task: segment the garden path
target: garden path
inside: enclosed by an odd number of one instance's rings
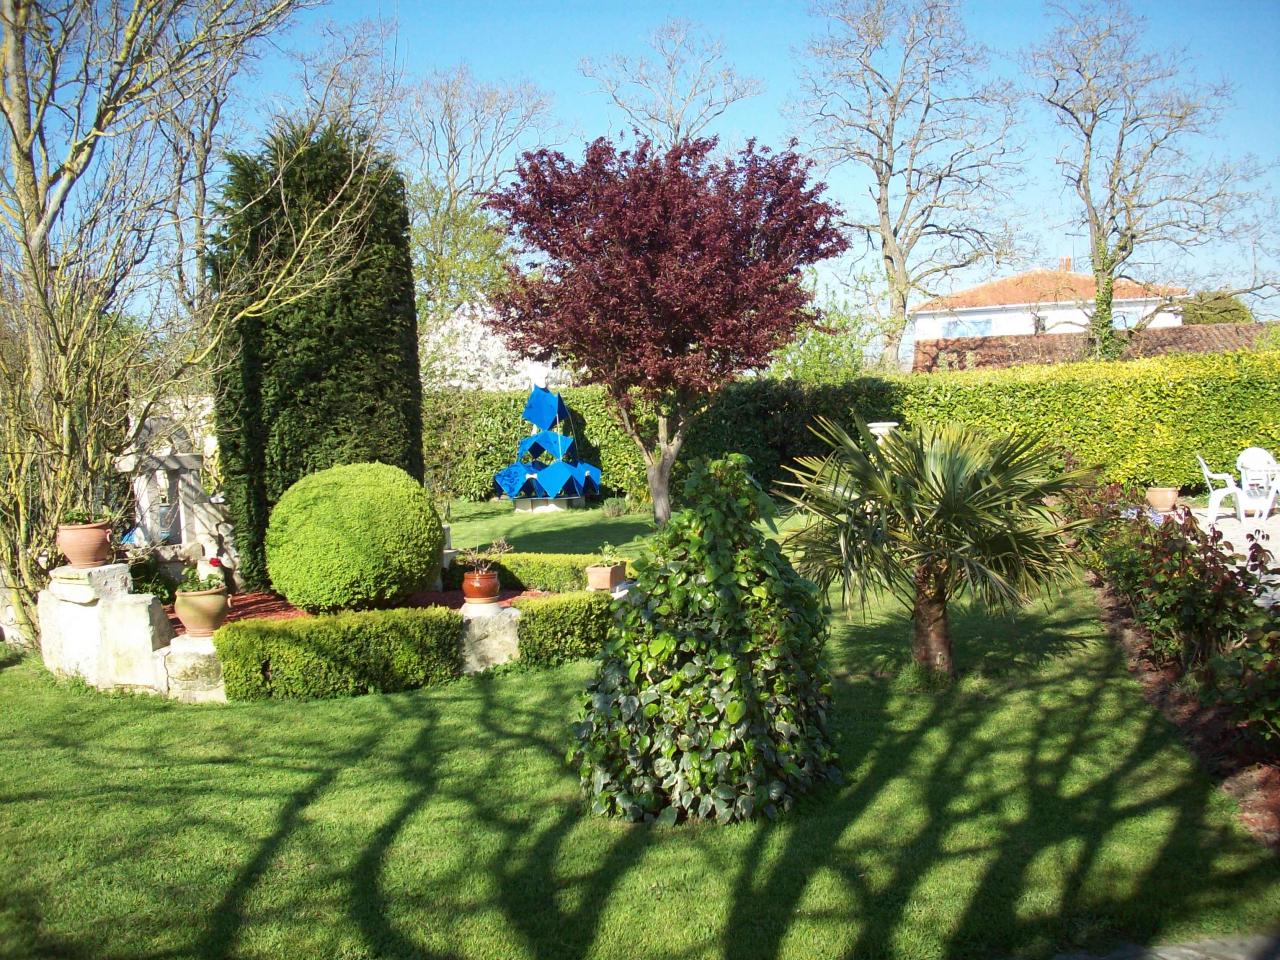
[[[1258,529],[1258,525],[1252,517],[1243,525],[1232,513],[1220,512],[1216,525],[1223,534],[1226,541],[1232,544],[1237,553],[1243,553],[1247,548],[1247,534]],[[1280,557],[1280,510],[1276,510],[1260,527],[1269,537],[1268,547]],[[1210,523],[1206,509],[1202,507],[1192,508],[1193,515],[1203,529],[1207,529]]]
[[[1053,960],[1277,960],[1280,956],[1280,932],[1270,936],[1264,935],[1244,938],[1212,939],[1190,944],[1146,947],[1136,946],[1124,947],[1099,957],[1083,954],[1062,954]]]

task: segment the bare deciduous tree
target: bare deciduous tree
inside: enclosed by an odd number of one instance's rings
[[[462,64],[408,85],[401,98],[403,110],[397,121],[397,149],[409,173],[408,195],[422,346],[423,378],[428,382],[450,379],[456,345],[448,334],[449,322],[460,309],[486,301],[505,281],[508,258],[504,230],[484,208],[485,201],[513,169],[516,156],[524,147],[545,146],[555,130],[549,96],[529,81],[485,83],[474,76],[469,67]]]
[[[105,5],[82,0],[35,4],[18,0],[0,0],[0,46],[5,78],[0,97],[0,375],[0,567],[14,592],[26,636],[36,639],[32,602],[56,561],[55,528],[66,511],[121,509],[113,496],[119,459],[134,448],[155,403],[187,391],[216,351],[222,330],[241,316],[309,295],[342,275],[356,240],[350,227],[359,202],[346,197],[290,223],[292,256],[283,262],[247,264],[233,275],[220,277],[217,294],[208,280],[206,253],[221,216],[210,194],[222,145],[219,131],[235,79],[262,40],[285,23],[306,0],[139,0]]]
[[[955,0],[832,0],[819,8],[826,21],[826,31],[810,43],[802,76],[805,92],[801,107],[815,147],[833,168],[847,165],[866,178],[869,203],[864,217],[849,222],[881,264],[888,299],[882,357],[895,364],[913,295],[930,294],[952,273],[1013,255],[1012,229],[994,212],[1008,197],[1007,186],[1016,168],[1016,150],[1010,138],[1016,100],[1012,86],[987,77],[988,52],[967,35]]]
[[[1112,304],[1114,281],[1123,278],[1148,285],[1159,303],[1136,324],[1143,327],[1178,294],[1169,284],[1180,258],[1184,285],[1223,291],[1227,297],[1248,293],[1266,296],[1276,292],[1276,277],[1267,273],[1267,216],[1259,215],[1263,197],[1249,187],[1263,169],[1250,157],[1229,161],[1206,159],[1196,151],[1207,143],[1231,97],[1228,84],[1195,84],[1184,75],[1185,53],[1145,49],[1145,23],[1120,0],[1104,0],[1079,7],[1057,6],[1058,25],[1046,41],[1026,54],[1026,68],[1036,84],[1033,96],[1050,111],[1066,142],[1055,161],[1077,198],[1080,221],[1087,227],[1096,292],[1090,324],[1091,345],[1096,356],[1115,356],[1122,346],[1113,327]],[[1228,277],[1214,274],[1212,246],[1230,245]],[[1192,253],[1198,264],[1184,262]]]
[[[670,19],[654,31],[649,40],[655,59],[617,54],[600,63],[589,58],[582,61],[580,68],[585,77],[592,78],[640,131],[662,147],[669,147],[681,140],[699,136],[734,103],[760,94],[763,86],[758,79],[741,75],[724,59],[722,43],[701,33],[696,25],[686,19]]]

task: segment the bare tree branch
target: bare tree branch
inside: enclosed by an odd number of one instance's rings
[[[734,103],[760,94],[763,85],[758,79],[741,75],[725,60],[721,42],[704,36],[693,22],[672,18],[655,30],[649,39],[654,59],[616,54],[602,62],[587,58],[579,65],[583,75],[596,81],[600,88],[642,133],[661,146],[668,147],[683,139],[699,136]]]
[[[225,214],[211,198],[226,143],[221,132],[235,81],[265,37],[282,27],[307,0],[143,0],[112,4],[67,0],[59,4],[0,0],[0,53],[6,66],[0,108],[0,321],[0,562],[27,616],[56,556],[55,528],[68,509],[118,510],[116,464],[139,440],[153,406],[200,386],[225,330],[239,318],[312,294],[342,276],[358,243],[359,190],[291,220],[288,259],[245,263],[211,286],[207,252]],[[363,163],[352,163],[351,182],[363,183]],[[316,115],[303,118],[303,128],[333,121]],[[283,193],[280,177],[261,188]]]
[[[1171,289],[1176,263],[1182,269],[1179,286],[1269,296],[1277,291],[1276,275],[1258,269],[1260,263],[1275,262],[1268,254],[1270,214],[1264,211],[1264,197],[1251,187],[1265,168],[1250,156],[1222,162],[1203,153],[1232,97],[1227,83],[1198,84],[1184,77],[1185,51],[1152,51],[1143,46],[1144,22],[1121,0],[1102,0],[1079,7],[1055,6],[1058,24],[1047,40],[1024,55],[1026,69],[1034,84],[1033,97],[1052,115],[1064,138],[1055,163],[1078,200],[1078,221],[1087,227],[1096,291],[1090,330],[1095,355],[1115,355],[1119,348],[1112,321],[1112,288],[1121,277],[1148,285],[1161,302],[1137,324],[1141,329],[1184,292]],[[1215,275],[1211,262],[1224,245],[1231,245],[1229,276]]]
[[[466,64],[436,72],[404,89],[396,129],[397,150],[410,174],[408,193],[419,319],[422,372],[428,382],[456,379],[458,339],[448,333],[458,322],[467,323],[458,311],[484,303],[505,281],[509,256],[504,230],[483,206],[488,196],[506,181],[521,150],[553,144],[558,134],[549,96],[530,81],[485,82],[477,79]]]
[[[993,212],[1009,198],[1008,189],[1019,159],[1012,138],[1016,98],[1009,84],[987,79],[988,51],[967,36],[955,0],[832,0],[818,8],[825,20],[825,33],[811,41],[802,74],[805,95],[801,107],[815,147],[832,167],[851,165],[868,176],[866,215],[849,223],[876,256],[887,287],[888,306],[882,359],[893,365],[908,321],[908,302],[915,294],[931,294],[952,273],[1013,256],[1013,229]]]

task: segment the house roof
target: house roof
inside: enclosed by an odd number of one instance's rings
[[[1092,274],[1043,269],[1035,270],[996,280],[928,301],[914,309],[912,313],[1027,304],[1046,304],[1092,300],[1095,295],[1095,284]],[[1114,298],[1118,300],[1147,299],[1162,296],[1176,296],[1186,294],[1185,288],[1142,284],[1122,279],[1114,283]]]

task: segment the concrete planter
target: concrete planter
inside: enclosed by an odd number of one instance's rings
[[[220,587],[215,589],[202,591],[177,591],[174,603],[175,611],[190,637],[209,637],[220,627],[227,617],[229,602],[226,587]]]
[[[591,566],[586,568],[588,590],[611,592],[625,580],[625,563],[618,562],[612,564]]]
[[[59,550],[67,559],[71,567],[77,569],[90,569],[108,564],[112,558],[111,533],[109,520],[90,524],[60,524],[57,529],[56,544]]]

